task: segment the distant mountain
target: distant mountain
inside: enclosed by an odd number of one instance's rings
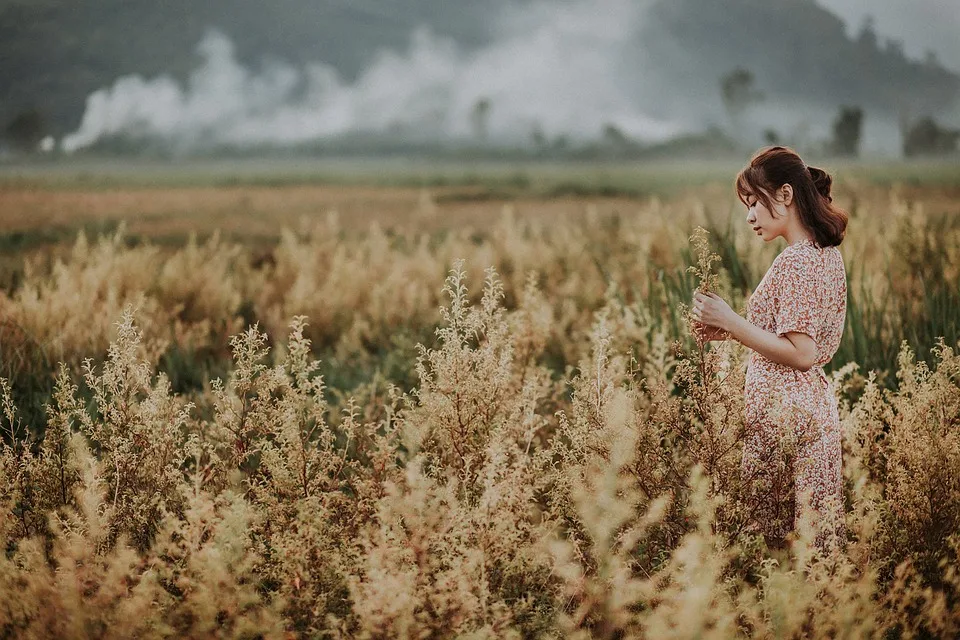
[[[199,63],[196,47],[211,26],[229,36],[243,65],[256,69],[272,57],[300,67],[315,60],[330,64],[349,83],[383,50],[406,51],[415,28],[426,25],[436,34],[453,38],[464,52],[497,45],[504,6],[551,6],[534,0],[325,0],[102,0],[0,0],[0,130],[20,114],[22,122],[35,124],[39,116],[48,132],[59,137],[78,128],[90,92],[111,85],[120,76],[136,73],[149,78],[165,73],[183,81]],[[850,39],[841,20],[812,0],[647,0],[649,5],[620,58],[598,72],[612,73],[634,105],[650,116],[702,125],[722,123],[724,116],[718,80],[737,67],[750,70],[771,114],[811,108],[833,113],[841,103],[864,107],[868,121],[878,115],[893,121],[901,115],[940,114],[960,103],[960,77],[935,62],[910,60],[895,44],[880,41],[868,30]],[[21,115],[31,109],[35,114],[24,120]]]
[[[700,0],[659,0],[652,8],[640,37],[647,55],[671,76],[680,95],[719,95],[717,80],[738,66],[754,73],[756,87],[772,100],[835,109],[837,104],[855,104],[888,117],[908,113],[936,113],[954,106],[960,97],[960,77],[933,61],[910,61],[896,42],[879,43],[875,34],[868,29],[855,38],[848,38],[844,22],[812,0],[722,0],[707,2]]]
[[[136,73],[151,77],[166,72],[182,80],[199,61],[194,50],[208,28],[214,27],[227,34],[236,46],[239,59],[255,67],[266,57],[279,58],[298,66],[318,60],[333,65],[347,80],[355,76],[380,49],[405,50],[414,29],[424,24],[470,48],[489,39],[490,18],[506,0],[472,0],[466,3],[437,0],[227,0],[0,0],[0,126],[25,109],[36,108],[45,116],[53,133],[59,135],[78,126],[88,94],[111,83],[119,76]]]

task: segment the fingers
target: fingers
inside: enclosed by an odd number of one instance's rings
[[[709,302],[709,298],[699,291],[696,291],[691,309],[691,313],[696,319],[700,320],[701,317]]]
[[[704,316],[712,318],[714,313],[717,312],[726,305],[725,301],[717,294],[711,291],[707,292],[696,290],[693,296],[693,301],[691,307],[691,315],[698,320],[703,320]]]
[[[695,301],[691,308],[691,314],[698,322],[701,318],[702,314],[702,307],[700,301]]]

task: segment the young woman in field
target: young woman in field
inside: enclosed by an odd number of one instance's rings
[[[841,438],[837,402],[823,369],[839,346],[844,324],[847,292],[844,263],[837,246],[843,241],[848,215],[831,202],[831,176],[819,168],[807,167],[792,149],[777,146],[760,150],[735,179],[736,193],[747,208],[746,221],[766,243],[782,237],[788,244],[775,259],[749,300],[745,319],[714,293],[696,293],[691,312],[699,324],[695,329],[705,340],[734,339],[753,350],[747,366],[745,389],[746,436],[741,471],[751,489],[748,494],[756,525],[772,547],[784,546],[787,534],[797,526],[804,502],[813,510],[814,524],[833,523],[833,530],[842,534]],[[822,546],[830,539],[824,526],[816,541]]]

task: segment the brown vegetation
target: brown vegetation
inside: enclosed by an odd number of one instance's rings
[[[883,190],[884,207],[852,207],[851,233],[842,248],[852,273],[864,273],[850,299],[862,309],[865,295],[893,296],[866,345],[875,352],[892,341],[900,358],[874,373],[840,361],[831,376],[842,405],[847,537],[825,555],[812,542],[821,523],[807,522],[786,552],[768,550],[751,530],[751,503],[738,472],[742,442],[744,350],[731,343],[708,347],[693,340],[683,305],[700,279],[742,307],[745,283],[756,282],[777,248],[750,243],[745,232],[704,236],[689,250],[691,229],[715,222],[699,197],[636,204],[632,211],[557,221],[520,218],[508,207],[489,227],[430,234],[415,225],[347,230],[337,215],[283,235],[266,253],[214,237],[173,249],[125,242],[123,232],[93,240],[81,236],[64,260],[29,265],[18,285],[0,296],[0,316],[17,329],[0,347],[3,363],[0,483],[0,637],[603,637],[955,637],[960,631],[960,536],[960,354],[944,341],[928,356],[899,343],[896,328],[930,307],[934,281],[922,292],[906,284],[916,260],[934,260],[945,283],[960,277],[960,227],[925,213],[900,193]],[[45,416],[15,405],[49,380]],[[877,277],[888,261],[897,279]],[[882,198],[866,187],[861,202]],[[708,247],[721,248],[720,270]]]

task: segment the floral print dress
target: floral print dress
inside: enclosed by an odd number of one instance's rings
[[[787,247],[779,254],[750,298],[747,311],[748,322],[781,336],[789,332],[806,333],[816,342],[816,365],[806,372],[773,362],[756,352],[752,353],[747,366],[745,388],[746,438],[741,468],[755,527],[774,545],[782,545],[788,532],[797,527],[805,499],[815,511],[814,523],[822,523],[831,517],[837,534],[842,532],[842,503],[841,439],[837,400],[822,367],[836,352],[843,332],[847,291],[844,263],[837,247],[821,247],[811,240],[802,240]],[[818,535],[817,544],[824,542],[825,529]]]

